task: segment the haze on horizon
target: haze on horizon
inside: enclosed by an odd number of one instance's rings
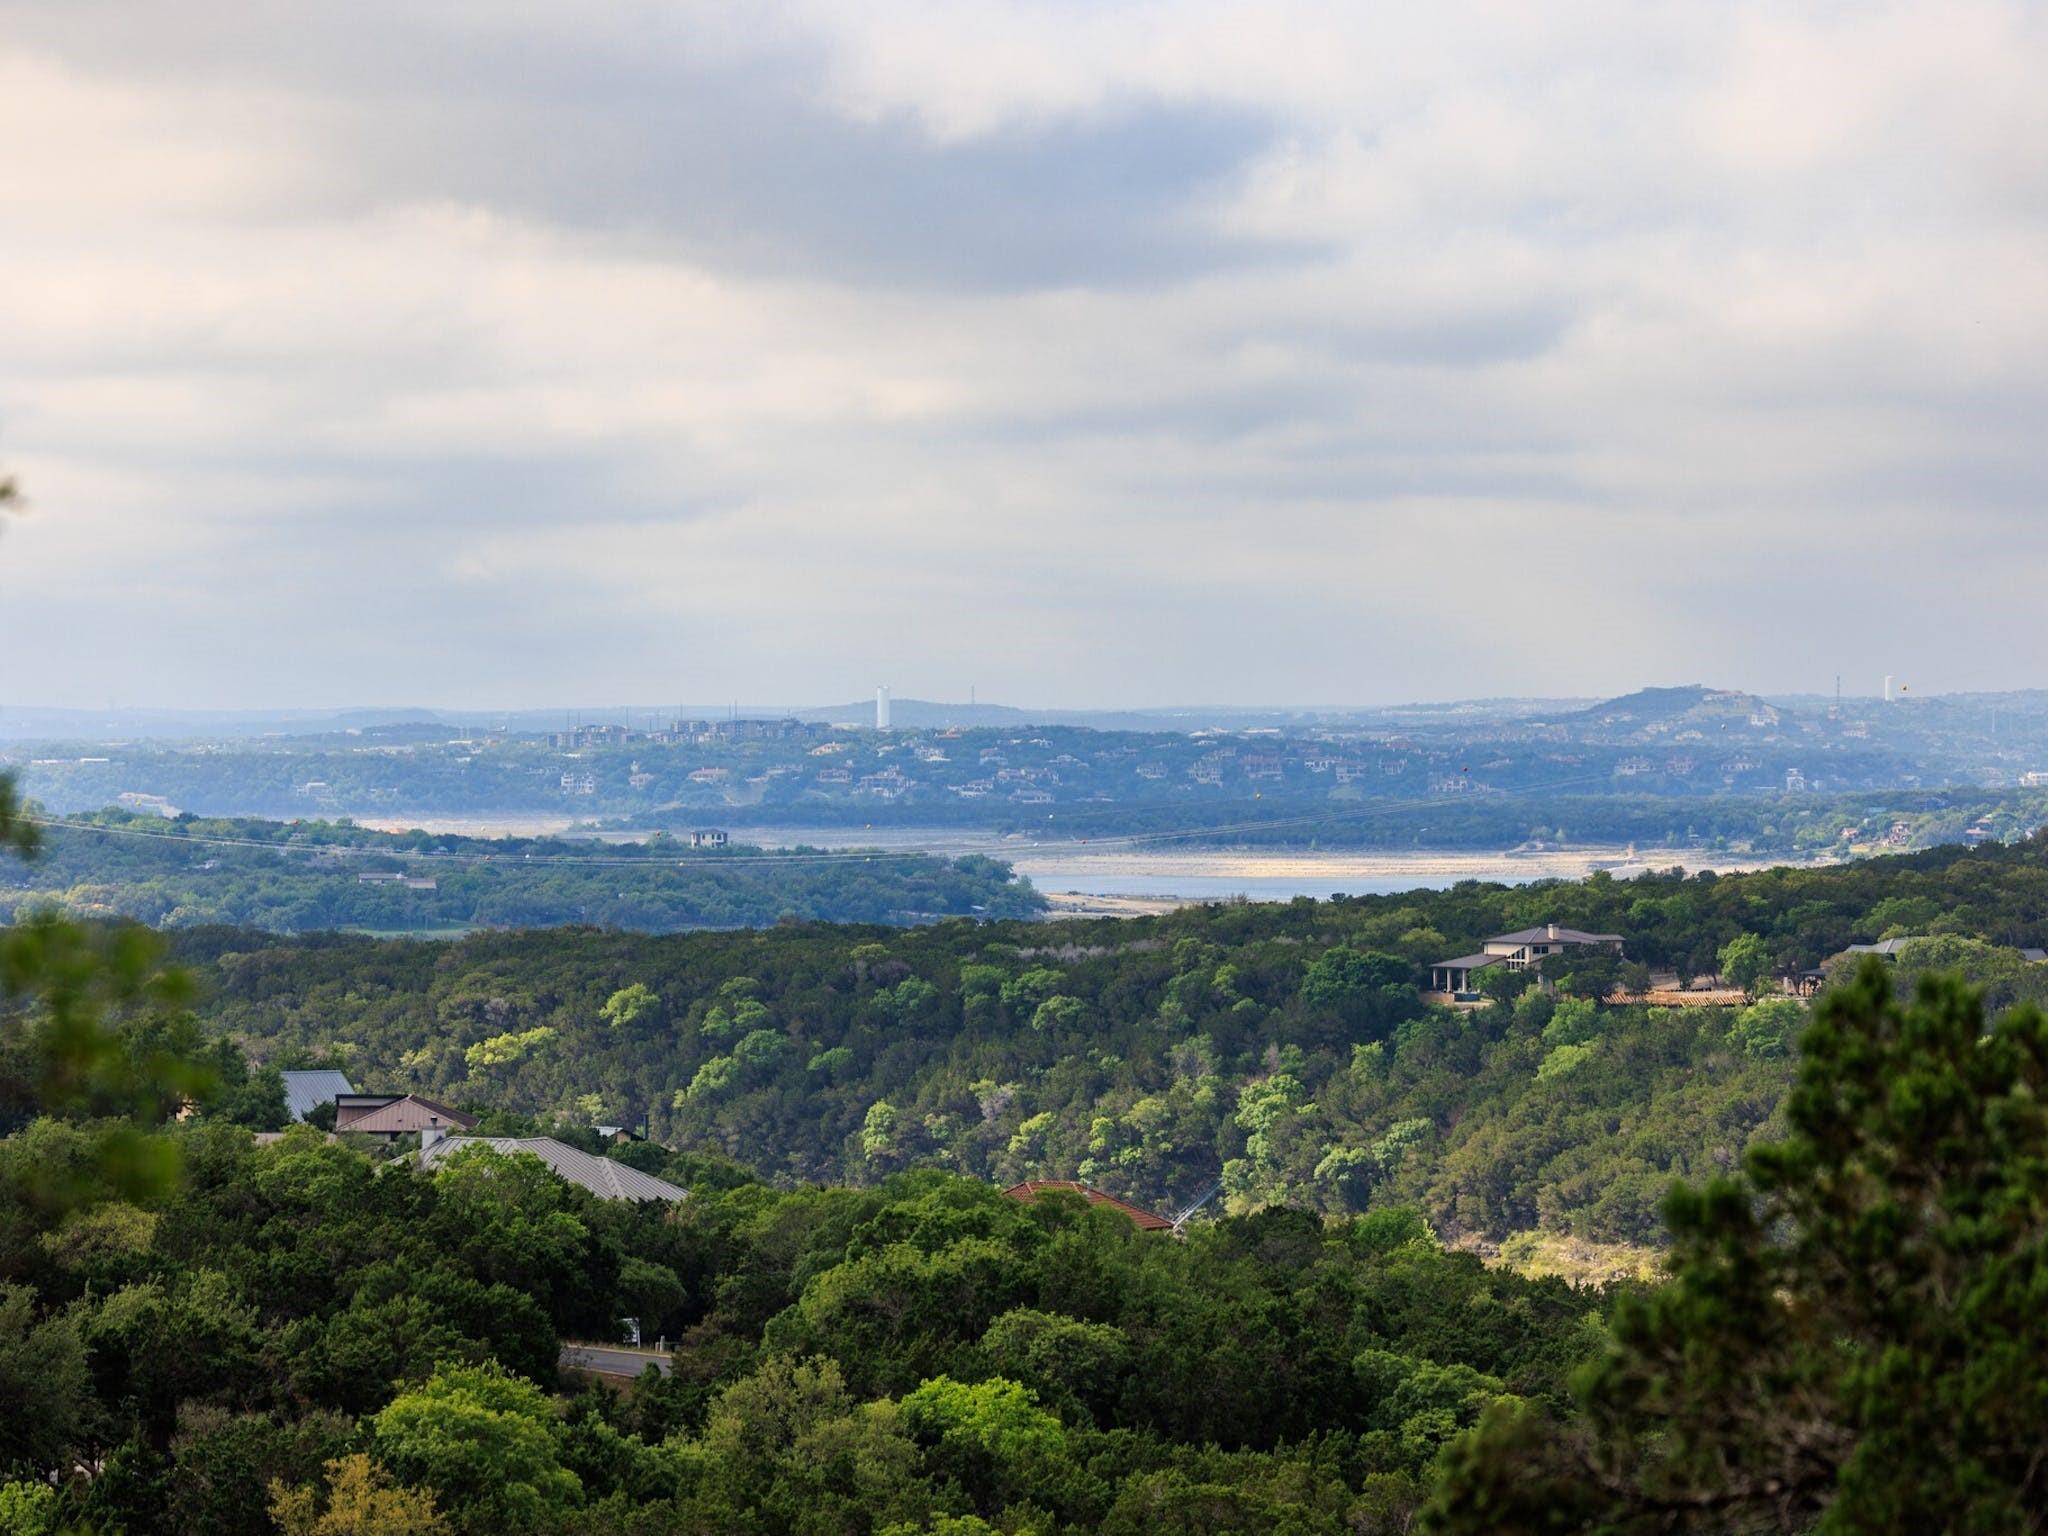
[[[1469,3],[1364,9],[1294,0],[1080,5],[1009,0],[441,5],[1,0],[0,459],[33,504],[0,535],[5,703],[208,708],[407,703],[490,710],[595,699],[850,701],[889,681],[900,696],[1109,707],[1614,694],[1692,678],[1767,693],[1873,692],[1888,671],[1925,693],[2038,686],[2048,328],[2048,10],[2009,2],[1651,8],[1572,0],[1531,11]]]

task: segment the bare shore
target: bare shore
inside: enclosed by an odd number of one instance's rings
[[[1350,880],[1375,884],[1405,880],[1417,885],[1445,885],[1468,879],[1525,881],[1552,878],[1578,879],[1604,869],[1619,878],[1676,865],[1695,871],[1735,872],[1798,862],[1783,857],[1718,855],[1699,850],[1595,848],[1497,852],[1453,850],[1393,853],[1369,850],[1206,849],[1166,846],[1096,850],[1066,847],[1055,849],[1026,845],[1003,852],[1024,873],[1040,863],[1107,876],[1173,874],[1202,879]]]

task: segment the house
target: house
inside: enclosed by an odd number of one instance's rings
[[[701,828],[690,831],[690,847],[697,848],[726,848],[729,843],[729,833],[723,829]]]
[[[1003,1190],[1005,1196],[1029,1205],[1049,1193],[1078,1194],[1091,1204],[1111,1209],[1126,1217],[1137,1230],[1148,1232],[1173,1231],[1173,1223],[1166,1218],[1078,1180],[1027,1180]]]
[[[1806,968],[1781,976],[1781,986],[1787,995],[1808,999],[1817,995],[1826,983],[1826,972],[1819,968]]]
[[[430,1170],[446,1158],[470,1147],[482,1146],[502,1155],[533,1154],[556,1175],[604,1200],[675,1203],[688,1197],[687,1191],[664,1180],[604,1157],[582,1151],[550,1137],[484,1137],[451,1135],[443,1131],[423,1131],[418,1164]]]
[[[1895,962],[1903,947],[1910,944],[1925,942],[1928,936],[1916,935],[1895,937],[1868,944],[1854,944],[1847,946],[1842,953],[1852,955],[1873,954]],[[2048,948],[2016,946],[2023,959],[2030,963],[2048,963]]]
[[[415,1095],[349,1094],[337,1095],[335,1131],[372,1136],[390,1142],[410,1134],[471,1129],[478,1123],[476,1117]]]
[[[1854,944],[1847,946],[1843,954],[1874,954],[1889,960],[1896,960],[1901,949],[1906,945],[1921,942],[1925,939],[1924,934],[1891,938],[1868,944]]]
[[[1435,963],[1430,968],[1430,991],[1460,1002],[1475,998],[1474,974],[1493,966],[1504,966],[1510,973],[1540,967],[1547,958],[1575,949],[1598,949],[1620,955],[1622,942],[1620,934],[1589,933],[1551,923],[1487,939],[1479,952]]]
[[[288,1116],[293,1123],[302,1123],[313,1110],[324,1104],[335,1103],[340,1096],[354,1094],[352,1084],[344,1072],[332,1069],[286,1070],[280,1073],[284,1086]]]

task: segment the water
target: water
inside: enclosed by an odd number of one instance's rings
[[[1014,860],[1017,870],[1043,892],[1099,896],[1212,901],[1241,897],[1260,902],[1285,902],[1302,896],[1322,900],[1334,894],[1367,895],[1393,894],[1413,889],[1444,889],[1464,878],[1520,884],[1543,876],[1526,870],[1505,866],[1483,866],[1469,873],[1310,877],[1261,874],[1200,874],[1169,867],[1153,872],[1108,870],[1057,862],[1043,864],[1021,857]],[[1246,861],[1255,865],[1258,856],[1248,854]]]
[[[1514,885],[1547,878],[1579,879],[1601,868],[1623,877],[1650,868],[1749,868],[1771,861],[1710,856],[1699,850],[1631,850],[1615,848],[1498,852],[1467,850],[1408,851],[1190,847],[1173,843],[1120,843],[1112,839],[1097,848],[1063,840],[1045,843],[962,829],[762,827],[735,830],[735,837],[764,846],[867,847],[957,855],[979,853],[1005,860],[1044,893],[1150,900],[1210,901],[1242,896],[1259,902],[1328,897],[1333,894],[1380,895],[1418,889],[1443,889],[1466,879]]]

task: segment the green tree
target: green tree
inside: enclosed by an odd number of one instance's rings
[[[624,1028],[650,1012],[658,1003],[658,996],[642,982],[635,982],[613,992],[600,1011],[600,1016],[613,1028]]]
[[[60,1527],[56,1489],[48,1484],[15,1481],[0,1484],[0,1536],[55,1536]]]
[[[279,1481],[271,1484],[270,1512],[282,1536],[447,1536],[450,1527],[437,1510],[431,1493],[400,1486],[365,1454],[357,1453],[328,1462],[325,1506],[317,1490],[308,1486],[289,1487]]]
[[[1763,984],[1773,973],[1774,961],[1771,951],[1764,939],[1753,933],[1742,933],[1718,950],[1719,971],[1724,980],[1753,997],[1757,995]]]
[[[561,1464],[556,1413],[546,1396],[530,1383],[489,1364],[478,1366],[441,1365],[424,1385],[393,1400],[372,1421],[375,1457],[407,1483],[432,1489],[455,1530],[468,1536],[528,1536],[557,1529],[583,1498],[580,1479]]]
[[[91,1401],[84,1349],[74,1322],[66,1316],[37,1316],[35,1293],[23,1286],[0,1286],[0,1469],[28,1470],[40,1475],[65,1469],[68,1451],[85,1420]]]
[[[2042,1477],[2042,1425],[2048,1422],[2048,1310],[2039,1305],[2039,1277],[2048,1267],[2048,1020],[2030,1005],[2005,1013],[1987,1033],[1980,997],[1952,978],[1929,977],[1901,1004],[1885,963],[1869,959],[1849,985],[1823,996],[1802,1039],[1798,1080],[1786,1104],[1787,1138],[1749,1152],[1742,1176],[1674,1190],[1666,1210],[1674,1241],[1667,1286],[1616,1303],[1612,1348],[1579,1382],[1580,1417],[1561,1432],[1529,1412],[1499,1412],[1454,1452],[1430,1517],[1435,1531],[1934,1531],[1994,1533],[2034,1528],[2048,1518],[2048,1486]]]

